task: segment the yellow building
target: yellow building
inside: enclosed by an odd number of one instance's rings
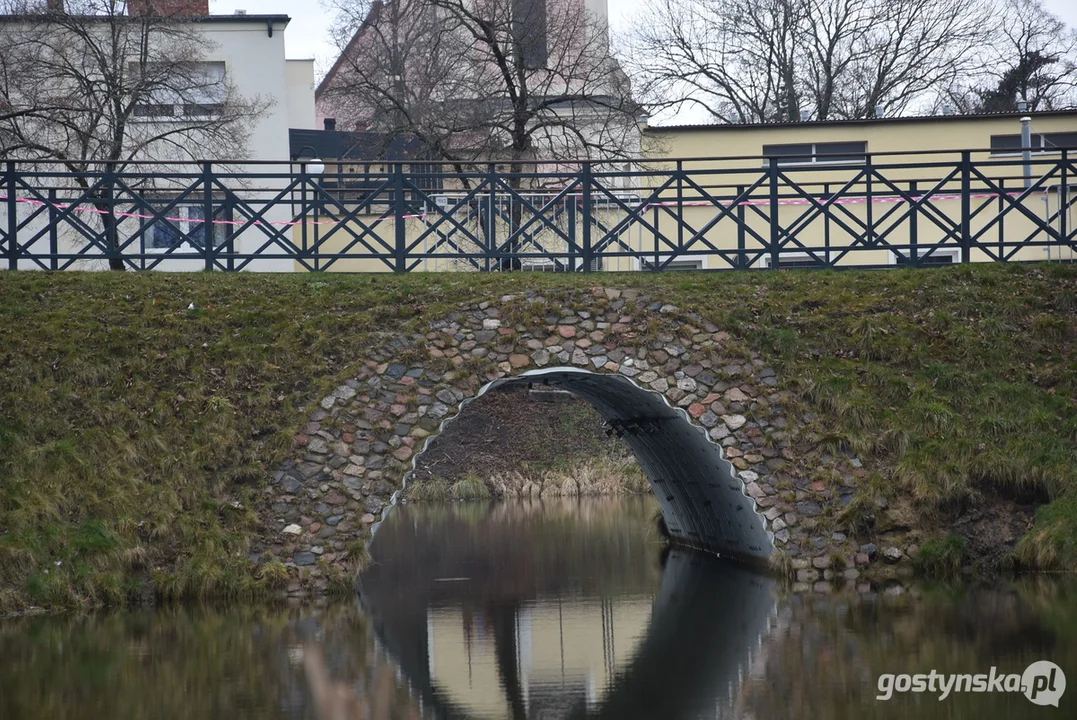
[[[590,710],[597,708],[619,673],[625,670],[644,638],[651,618],[653,597],[614,599],[582,598],[563,600],[543,599],[523,605],[515,619],[513,646],[516,651],[514,676],[519,678],[522,701],[531,716],[543,717],[547,704],[561,705],[574,701]],[[482,613],[466,612],[459,606],[431,608],[427,616],[427,655],[431,682],[452,706],[465,710],[469,716],[488,718],[511,717],[511,704],[505,688],[504,668],[498,666],[493,628]]]
[[[482,165],[363,165],[361,182],[341,171],[326,180],[329,199],[294,230],[297,245],[347,257],[327,263],[332,271],[477,270],[499,267],[505,251],[517,253],[516,269],[580,270],[586,262],[601,270],[682,269],[818,266],[883,266],[913,261],[917,264],[1076,259],[1073,209],[1077,151],[1077,111],[1030,112],[1031,150],[1027,159],[1022,151],[1022,114],[896,118],[789,123],[653,127],[645,130],[644,155],[638,163],[581,167],[532,167],[514,179]],[[364,189],[362,200],[332,190],[357,181]]]
[[[819,265],[825,257],[840,265],[888,265],[918,254],[931,264],[962,262],[962,236],[973,240],[965,258],[969,261],[1059,259],[1059,246],[1018,247],[1025,238],[1051,239],[1041,224],[1068,230],[1070,245],[1061,257],[1074,260],[1072,194],[1068,196],[1066,224],[1059,215],[1060,188],[1064,180],[1072,193],[1077,184],[1072,170],[1062,169],[1062,149],[1070,147],[1069,164],[1077,160],[1077,110],[971,116],[954,115],[788,123],[656,127],[647,129],[647,154],[654,169],[681,170],[689,179],[663,189],[663,210],[654,217],[661,236],[696,236],[700,243],[723,250],[745,249],[747,265],[769,267],[773,258],[763,250],[775,231],[782,246],[780,266]],[[680,260],[679,267],[728,268],[729,260],[714,252]],[[1027,174],[1022,149],[1022,117],[1030,118],[1032,150]],[[744,228],[715,210],[715,199],[740,216]],[[676,214],[695,232],[679,230]],[[776,222],[771,213],[774,193],[778,196]]]

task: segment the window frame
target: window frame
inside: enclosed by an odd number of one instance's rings
[[[181,97],[171,91],[166,91],[170,97],[142,98],[148,101],[136,104],[131,108],[130,121],[138,123],[161,123],[191,121],[203,121],[217,119],[223,116],[227,98],[225,93],[221,93],[221,97],[209,97],[208,89],[212,86],[208,83],[206,87],[196,91],[192,88],[189,95],[199,94],[204,97]],[[223,60],[200,60],[196,64],[207,69],[213,68],[215,73],[219,73],[219,80],[211,85],[227,89],[228,73],[228,63]],[[172,108],[169,114],[149,114],[139,111],[143,108]],[[137,63],[131,63],[133,72],[137,72],[139,67]],[[165,93],[165,89],[158,87],[158,92]],[[147,102],[155,98],[160,102]],[[207,108],[209,112],[198,112]]]
[[[848,141],[832,141],[801,143],[783,143],[765,144],[761,147],[764,158],[764,167],[770,167],[773,160],[778,159],[777,167],[807,167],[819,165],[825,166],[846,165],[865,165],[869,152],[869,144],[867,140],[861,141],[850,140]],[[819,146],[847,144],[858,144],[863,144],[863,152],[857,160],[831,159],[819,159],[820,154],[825,155],[844,155],[848,153],[820,153]],[[780,162],[782,157],[801,158],[808,158],[807,154],[775,155],[767,155],[767,148],[790,147],[793,146],[811,146],[810,159],[799,159],[791,161]]]
[[[160,218],[143,218],[140,229],[146,229],[140,237],[143,254],[181,254],[192,251],[201,252],[203,247],[192,239],[192,234],[198,226],[208,224],[201,218],[191,218],[191,210],[197,210],[200,214],[204,207],[198,199],[187,202],[182,201],[165,214],[172,218],[179,217],[179,220],[164,220]],[[230,203],[215,203],[213,207],[213,216],[209,224],[213,226],[213,221],[232,222],[235,217]],[[161,227],[178,229],[177,243],[165,246],[156,244],[156,232]],[[227,248],[236,239],[234,233],[228,232],[218,241],[215,233],[211,233],[214,239],[213,249]],[[151,204],[166,206],[172,201],[165,199],[154,199]]]
[[[665,268],[660,272],[690,272],[707,270],[707,255],[676,255],[667,253],[658,255],[660,264],[672,258],[676,258]],[[648,254],[648,256],[635,258],[636,271],[644,272],[654,272],[653,254]],[[695,267],[672,267],[676,265],[681,265],[691,263]]]
[[[807,251],[782,252],[779,258],[779,265],[777,270],[796,269],[828,269],[832,266],[828,264],[833,258],[834,251],[820,250],[811,250]],[[782,266],[782,260],[791,259],[812,259],[813,255],[826,257],[826,262],[815,261],[820,264],[810,264],[787,266]],[[757,267],[768,270],[774,269],[771,264],[771,256],[769,252],[764,252],[758,262]]]
[[[1034,156],[1061,154],[1061,147],[1057,145],[1046,145],[1048,136],[1073,135],[1077,141],[1077,132],[1069,131],[1059,131],[1057,132],[1033,132],[1031,136],[1033,140],[1033,147],[1030,154]],[[991,147],[990,158],[1023,157],[1024,151],[1019,145],[1018,149],[1001,149],[997,151]],[[1007,133],[998,135],[991,135],[990,139],[993,144],[995,138],[1016,138],[1020,143],[1021,133]],[[1038,137],[1039,145],[1035,144]]]
[[[929,263],[919,267],[942,267],[950,265],[958,265],[962,264],[962,248],[955,246],[935,246],[923,249],[917,248],[916,253],[918,258],[922,257],[930,253],[932,257],[942,256],[944,255],[953,258],[951,263]],[[902,266],[915,267],[910,261],[900,262],[897,254],[892,250],[888,252],[890,259],[890,264],[896,266]],[[911,255],[912,251],[907,251]]]

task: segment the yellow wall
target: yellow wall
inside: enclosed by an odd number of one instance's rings
[[[827,246],[838,263],[853,265],[888,265],[897,259],[886,247],[862,248],[839,258],[840,249],[865,242],[857,237],[871,218],[874,236],[895,245],[910,244],[915,221],[919,246],[944,241],[948,248],[959,249],[958,230],[949,238],[944,228],[959,221],[963,211],[960,199],[936,197],[914,212],[908,203],[895,201],[897,192],[919,191],[953,195],[961,190],[960,148],[974,149],[973,164],[987,179],[973,178],[970,231],[982,242],[997,242],[1001,228],[1008,243],[1047,239],[1031,218],[1048,216],[1045,194],[1038,191],[1018,201],[1022,208],[1001,213],[1012,205],[992,186],[1000,185],[1016,196],[1023,189],[1021,157],[992,157],[987,150],[992,135],[1020,132],[1017,115],[994,118],[946,118],[799,124],[792,126],[725,126],[653,128],[647,132],[644,168],[658,170],[680,166],[690,174],[688,182],[660,187],[663,177],[637,177],[625,187],[624,178],[601,178],[597,180],[635,207],[651,198],[647,212],[618,234],[628,248],[649,252],[648,259],[670,257],[683,237],[685,243],[702,231],[694,249],[737,250],[741,241],[754,267],[766,264],[765,258],[753,257],[771,237],[769,172],[761,158],[763,145],[865,140],[881,179],[870,179],[873,203],[850,201],[834,208],[829,220],[812,207],[826,192],[848,196],[868,193],[868,180],[856,177],[863,167],[780,165],[778,227],[791,231],[782,237],[786,251],[799,252],[798,244],[824,253]],[[448,244],[435,251],[437,241],[450,235],[469,252],[479,249],[448,221],[432,231],[435,214],[408,220],[405,234],[413,252],[458,253]],[[356,222],[345,228],[307,225],[308,243],[330,231],[336,236],[324,245],[325,252],[339,252],[363,230]],[[366,216],[362,221],[372,227],[367,242],[386,253],[395,247],[395,221]],[[1033,133],[1077,131],[1077,112],[1033,116]],[[350,259],[333,264],[332,271],[388,272],[392,269],[380,260]],[[628,215],[610,200],[596,207],[605,226],[614,228]],[[468,270],[467,263],[434,257],[419,264],[417,271]],[[1040,261],[1058,257],[1058,248],[1034,247],[1020,249],[1011,259]],[[1059,155],[1036,153],[1033,159],[1033,175],[1043,174],[1056,165]],[[635,258],[606,259],[605,270],[637,270],[640,264]],[[727,268],[731,265],[714,252],[696,258],[707,269]],[[547,230],[541,239],[550,251],[565,251],[566,242]],[[741,232],[735,219],[714,208],[714,200],[745,219],[749,231]],[[973,250],[969,259],[975,263],[993,260],[985,251]],[[933,150],[933,154],[899,157],[886,153]],[[459,218],[476,237],[482,237],[478,223]],[[573,236],[582,243],[582,226],[578,223]],[[736,207],[731,202],[738,197],[747,203]],[[1057,212],[1056,193],[1048,199]],[[294,231],[297,245],[302,231],[298,226]],[[349,253],[367,252],[356,245]]]
[[[740,195],[757,206],[743,210],[748,226],[766,240],[770,238],[769,200],[770,187],[762,157],[763,145],[865,141],[875,167],[894,187],[872,178],[872,196],[914,190],[953,194],[961,190],[960,173],[955,172],[963,154],[955,149],[970,149],[972,162],[991,182],[973,178],[970,231],[982,242],[997,241],[1000,227],[1011,244],[1031,236],[1046,241],[1029,216],[1016,208],[1002,215],[1010,205],[990,184],[1021,192],[1023,170],[1021,157],[990,156],[990,136],[1020,133],[1019,115],[995,118],[948,118],[892,120],[836,124],[808,123],[789,126],[730,126],[651,128],[647,135],[649,156],[659,161],[654,167],[672,168],[678,163],[695,182],[662,192],[662,200],[675,210],[678,193],[687,204],[710,196],[729,202]],[[871,203],[850,202],[833,211],[842,222],[813,214],[810,202],[795,189],[798,185],[805,193],[867,193],[867,181],[853,179],[863,169],[821,165],[781,166],[783,181],[779,188],[783,201],[791,203],[780,207],[778,226],[786,230],[796,226],[795,240],[813,249],[829,246],[839,250],[856,240],[871,213],[876,232],[892,244],[911,243],[910,205],[881,198]],[[956,249],[959,240],[947,237],[943,227],[960,221],[961,200],[937,198],[916,214],[918,244],[927,245],[942,241]],[[687,207],[683,211],[684,222],[698,230],[717,220],[704,237],[719,249],[737,248],[738,230],[732,219],[724,218],[711,207]],[[1032,133],[1077,132],[1077,113],[1034,116]],[[860,249],[837,260],[844,264],[890,264],[896,260],[889,250]],[[1044,193],[1037,192],[1022,200],[1021,205],[1035,217],[1047,217]],[[1058,163],[1058,153],[1033,155],[1033,175],[1044,173]],[[1012,259],[1047,260],[1048,247],[1022,248]],[[676,237],[678,223],[672,215],[662,212],[658,227],[667,238]],[[762,250],[759,240],[744,232],[746,250]],[[728,267],[718,255],[704,259],[706,268]],[[973,250],[969,260],[976,262],[992,260],[986,252]],[[900,156],[889,153],[931,151],[924,155]],[[797,252],[797,242],[789,242],[786,248]],[[1057,258],[1058,248],[1051,248],[1049,256]],[[1049,199],[1057,211],[1057,194]]]
[[[989,148],[991,135],[1020,134],[1019,114],[994,118],[966,118],[959,116],[943,118],[867,121],[840,124],[812,123],[768,126],[746,125],[679,127],[668,130],[658,127],[648,128],[645,151],[648,158],[706,158],[740,156],[761,156],[763,144],[779,144],[851,141],[867,141],[869,153],[892,153],[918,151],[945,151],[957,149],[984,150]],[[1077,111],[1054,115],[1034,115],[1031,128],[1033,133],[1077,132]],[[959,159],[959,152],[941,156],[950,161]]]
[[[589,704],[600,703],[610,683],[631,661],[644,637],[651,616],[652,599],[642,598],[615,600],[604,606],[596,600],[567,600],[561,603],[537,602],[523,607],[517,620],[517,650],[518,670],[525,700],[531,688],[543,685],[586,687]],[[468,616],[458,607],[430,609],[427,619],[429,667],[433,684],[457,706],[476,716],[489,718],[510,717],[509,705],[497,666],[493,630],[477,616]]]

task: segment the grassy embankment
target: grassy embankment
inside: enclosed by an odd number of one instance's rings
[[[374,277],[0,273],[0,613],[35,603],[56,607],[114,603],[134,597],[255,597],[266,591],[276,576],[248,568],[247,535],[260,529],[261,490],[271,468],[285,456],[311,398],[346,378],[367,349],[402,329],[415,329],[472,298],[496,297],[527,287],[633,286],[702,314],[728,330],[737,343],[763,351],[817,417],[811,429],[827,447],[852,448],[881,470],[863,496],[906,494],[917,500],[927,526],[991,490],[1051,498],[1018,548],[1017,559],[1029,568],[1077,569],[1077,266],[1001,266],[873,273],[798,272],[733,274],[602,275],[593,277],[440,275]]]

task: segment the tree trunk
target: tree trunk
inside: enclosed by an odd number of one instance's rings
[[[125,264],[119,250],[119,244],[114,212],[114,191],[110,183],[105,190],[105,200],[94,204],[95,208],[101,216],[104,229],[104,247],[110,253],[108,261],[110,271],[118,271],[122,272],[126,270]]]

